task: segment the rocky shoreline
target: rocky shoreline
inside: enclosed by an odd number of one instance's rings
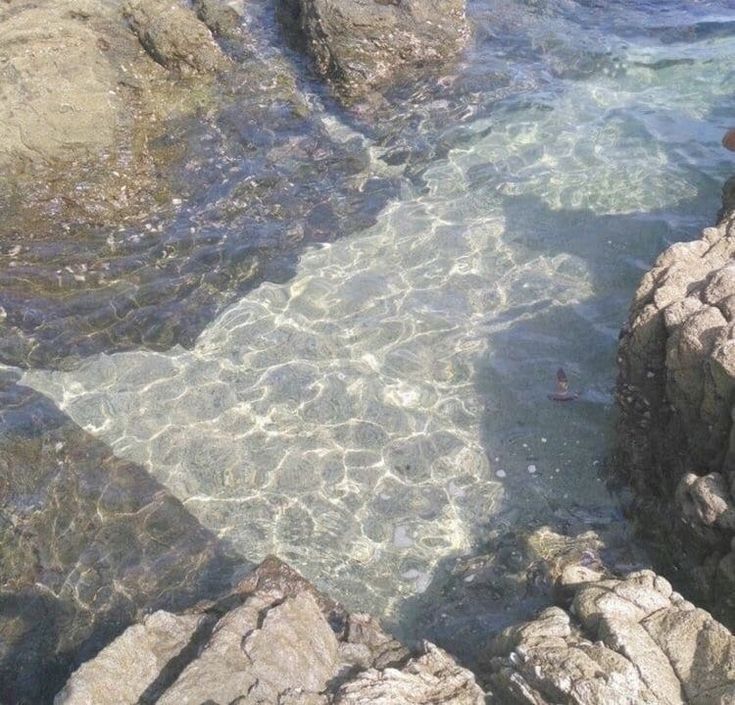
[[[735,278],[733,237],[734,215],[729,212],[716,227],[706,228],[696,241],[674,244],[660,256],[638,287],[620,343],[618,397],[620,412],[613,471],[633,490],[631,517],[648,538],[664,569],[697,600],[731,628],[735,623],[735,452],[733,430],[733,405],[735,401],[735,354],[732,342]]]
[[[159,610],[132,627],[75,672],[53,702],[57,705],[134,705],[138,703],[266,703],[316,705],[372,703],[399,705],[438,703],[445,705],[640,705],[724,705],[735,702],[735,639],[729,630],[675,592],[668,581],[648,570],[617,578],[568,563],[556,578],[572,601],[566,609],[555,605],[542,611],[533,621],[510,627],[491,639],[476,675],[459,665],[448,653],[426,641],[408,648],[387,635],[370,615],[349,614],[278,559],[268,558],[227,597],[177,615]]]
[[[157,612],[144,618],[75,672],[56,699],[55,704],[165,702],[315,703],[493,703],[513,705],[665,704],[722,705],[735,702],[735,639],[727,627],[673,589],[669,581],[648,569],[626,573],[600,558],[604,543],[591,532],[577,536],[536,539],[554,547],[543,558],[545,576],[556,604],[543,609],[536,618],[488,636],[484,654],[471,671],[432,643],[402,645],[383,632],[371,616],[348,613],[277,559],[267,559],[226,597],[179,613]],[[729,291],[730,232],[734,222],[731,214],[697,241],[671,246],[644,278],[631,310],[631,322],[621,337],[620,431],[617,461],[627,460],[625,479],[630,482],[637,511],[648,511],[644,534],[670,537],[665,556],[676,555],[676,569],[662,561],[662,568],[690,595],[700,599],[727,623],[731,616],[727,575],[732,528],[728,520],[732,506],[722,465],[697,465],[710,473],[695,475],[683,448],[697,447],[700,458],[713,457],[724,463],[729,456],[728,391],[733,379],[723,367],[729,332],[727,325],[699,325],[710,316],[725,320]],[[692,397],[679,392],[696,374],[717,404],[691,406]],[[656,448],[675,453],[679,465],[650,465]],[[710,441],[718,419],[722,427],[706,454],[693,443]],[[643,379],[648,395],[643,397],[632,382]],[[671,387],[655,388],[656,379],[666,379]],[[661,467],[676,468],[679,475],[661,473]],[[672,427],[684,446],[672,443]],[[672,337],[665,343],[649,331]],[[668,354],[663,362],[653,355],[664,350]],[[688,366],[676,364],[688,353]],[[636,424],[631,444],[631,418]],[[674,412],[686,417],[688,427]]]
[[[316,705],[360,703],[546,705],[728,705],[735,698],[735,564],[735,353],[731,344],[735,314],[735,215],[726,211],[720,223],[691,243],[677,243],[661,255],[638,289],[620,342],[617,446],[611,469],[620,485],[631,488],[630,515],[657,557],[656,570],[629,571],[601,557],[602,539],[594,533],[560,536],[545,528],[535,539],[552,546],[534,566],[550,589],[537,618],[485,636],[487,643],[472,671],[434,643],[400,644],[369,615],[351,614],[275,557],[252,569],[205,529],[142,468],[119,460],[46,400],[3,375],[0,379],[0,420],[13,433],[0,438],[0,488],[3,494],[0,671],[5,705],[51,700],[58,705],[252,703]],[[312,120],[301,77],[282,52],[262,58],[237,2],[153,0],[7,0],[0,8],[0,204],[6,213],[0,256],[9,260],[2,281],[0,360],[19,366],[69,365],[93,350],[116,351],[143,345],[161,349],[195,338],[205,312],[216,306],[237,276],[211,272],[212,262],[226,259],[253,286],[292,243],[327,238],[340,218],[367,224],[390,194],[390,179],[363,175],[369,156],[358,140],[336,140]],[[471,32],[461,0],[332,3],[321,0],[280,0],[276,11],[284,42],[306,57],[307,64],[343,105],[375,110],[392,88],[456,62]],[[155,244],[154,276],[172,266],[164,280],[149,276],[140,237],[120,245],[109,231],[131,226],[154,234],[178,218],[197,189],[171,175],[220,166],[215,150],[193,158],[190,145],[203,137],[195,126],[206,122],[248,154],[260,183],[235,173],[239,191],[213,195],[212,219],[201,242]],[[221,249],[216,228],[233,220],[258,232],[261,209],[283,211],[283,232],[266,256]],[[290,179],[307,165],[339,173],[337,196],[295,194]],[[59,228],[89,245],[80,258],[59,263],[42,245]],[[33,257],[54,261],[28,301],[24,257],[34,246]],[[165,326],[149,325],[146,310],[174,309]],[[232,216],[236,196],[248,207]],[[285,135],[293,152],[284,153],[279,140]],[[20,484],[13,462],[27,469]],[[278,239],[266,228],[264,243]],[[257,128],[242,124],[245,112]]]

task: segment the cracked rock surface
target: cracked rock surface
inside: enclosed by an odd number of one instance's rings
[[[578,586],[570,610],[548,607],[536,620],[505,629],[491,644],[488,663],[490,685],[497,702],[510,705],[728,705],[735,702],[735,637],[707,612],[696,608],[673,590],[669,582],[650,571],[638,571],[623,579],[601,579]]]
[[[280,0],[279,11],[282,23],[294,41],[303,46],[313,61],[316,71],[329,80],[340,96],[348,102],[363,97],[371,91],[385,88],[391,83],[405,78],[418,69],[425,74],[440,66],[457,55],[469,35],[464,0]]]
[[[732,425],[735,412],[735,218],[731,212],[717,227],[706,228],[697,240],[675,244],[663,253],[644,277],[636,293],[627,326],[622,335],[619,352],[618,402],[621,410],[615,467],[632,487],[635,498],[634,517],[646,518],[640,527],[651,536],[665,566],[676,571],[681,588],[731,626],[735,623],[735,494],[735,432]]]
[[[213,703],[315,705],[370,703],[398,705],[420,703],[444,703],[448,705],[481,705],[485,698],[473,675],[436,646],[426,643],[413,654],[381,630],[376,620],[367,615],[348,614],[281,561],[269,557],[229,596],[179,616],[159,610],[128,630],[93,659],[79,667],[55,699],[55,705],[122,705],[153,702],[161,705]]]

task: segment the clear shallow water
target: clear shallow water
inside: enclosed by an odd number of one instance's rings
[[[205,525],[252,561],[275,551],[350,606],[399,620],[402,602],[427,588],[438,562],[471,551],[501,517],[512,515],[520,527],[561,520],[581,510],[603,515],[614,507],[597,474],[610,430],[615,343],[631,294],[646,265],[670,241],[691,236],[717,212],[719,185],[731,174],[731,161],[718,144],[735,108],[732,64],[735,42],[727,6],[721,3],[526,3],[475,4],[478,41],[461,69],[436,96],[415,97],[414,116],[403,114],[376,125],[353,123],[371,139],[369,172],[400,181],[400,191],[370,228],[304,253],[291,280],[254,289],[212,321],[191,348],[91,356],[70,372],[26,371],[21,382],[50,396],[80,426],[110,446],[117,456],[141,463]],[[581,397],[575,404],[557,405],[546,399],[561,365]],[[347,133],[346,118],[323,118],[332,134]]]

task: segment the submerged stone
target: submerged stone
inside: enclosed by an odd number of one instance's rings
[[[225,591],[242,560],[231,554],[140,466],[117,459],[105,445],[91,438],[44,397],[7,379],[0,380],[0,493],[2,497],[0,529],[0,701],[20,705],[47,704],[75,665],[91,656],[147,610],[184,608]],[[165,664],[165,654],[175,646],[165,646],[158,659]],[[129,680],[117,683],[116,688],[132,687]]]

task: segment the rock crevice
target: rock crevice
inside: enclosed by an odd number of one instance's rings
[[[676,571],[682,588],[731,626],[735,621],[735,557],[731,547],[735,536],[735,436],[733,429],[735,399],[735,240],[732,236],[733,217],[731,213],[716,227],[705,228],[698,240],[672,245],[657,260],[638,287],[620,343],[618,397],[620,412],[614,470],[632,487],[634,498],[632,516],[647,517],[638,526],[652,537],[651,545],[658,551],[663,570]]]

